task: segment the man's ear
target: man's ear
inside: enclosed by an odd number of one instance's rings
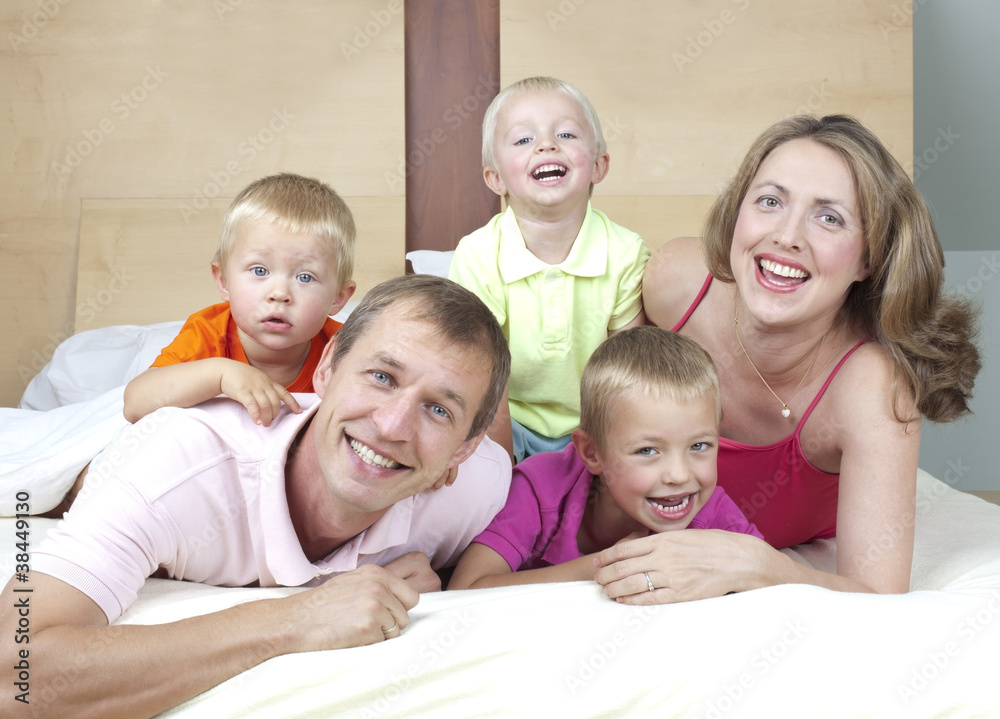
[[[313,388],[315,393],[322,399],[325,393],[330,376],[333,370],[332,365],[333,352],[336,344],[337,337],[334,335],[325,346],[313,374]]]
[[[356,282],[352,280],[348,280],[334,299],[329,310],[328,315],[333,316],[340,312],[354,294],[356,290]]]
[[[596,443],[583,429],[575,429],[572,433],[572,442],[579,456],[591,474],[595,476],[599,476],[603,475],[603,465],[599,455],[599,449]]]
[[[229,302],[229,293],[227,288],[224,274],[220,265],[217,261],[213,261],[211,264],[212,275],[215,282],[221,298],[225,302]]]
[[[484,179],[487,185],[493,192],[502,197],[506,197],[507,193],[505,183],[496,168],[488,167],[483,170]]]
[[[447,466],[448,468],[457,467],[472,455],[486,435],[486,430],[470,439],[465,441],[458,449],[453,457]],[[448,484],[454,483],[454,478],[452,478]]]

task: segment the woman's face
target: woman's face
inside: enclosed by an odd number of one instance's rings
[[[730,257],[734,276],[743,300],[759,320],[773,325],[794,324],[838,313],[852,284],[868,276],[862,223],[853,174],[843,157],[833,149],[808,139],[796,139],[778,146],[762,162],[744,197],[735,228]]]

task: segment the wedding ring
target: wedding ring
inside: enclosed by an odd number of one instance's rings
[[[656,589],[651,580],[648,572],[643,572],[644,576],[646,580],[649,593],[652,592]]]
[[[383,635],[387,635],[398,629],[398,625],[395,621],[392,626],[386,629],[382,629]]]

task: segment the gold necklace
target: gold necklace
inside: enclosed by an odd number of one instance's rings
[[[771,393],[782,405],[781,413],[784,418],[788,418],[791,413],[788,405],[794,398],[812,369],[821,348],[829,332],[829,329],[821,339],[813,353],[812,359],[805,373],[801,379],[787,402],[782,400],[774,391],[762,375],[754,363],[749,354],[741,339],[738,328],[738,305],[735,310],[734,321],[734,326],[738,341],[746,357],[755,371],[757,375]]]

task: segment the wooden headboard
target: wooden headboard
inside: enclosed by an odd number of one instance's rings
[[[200,308],[220,301],[209,270],[223,218],[231,199],[215,199],[199,212],[182,211],[178,199],[86,199],[82,200],[76,296],[75,331],[120,324],[144,324],[183,319]],[[404,272],[403,228],[405,199],[392,197],[345,197],[357,224],[354,280],[358,283],[358,297],[379,282]]]

